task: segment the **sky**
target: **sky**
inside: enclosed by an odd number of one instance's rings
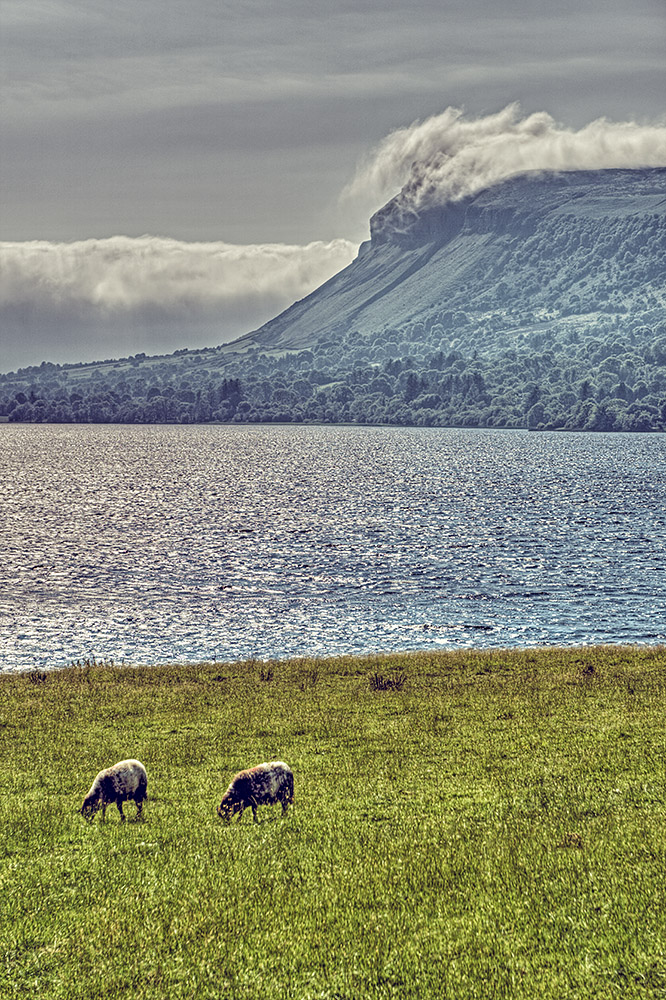
[[[662,0],[562,0],[557,5],[531,0],[339,0],[335,5],[317,0],[188,0],[115,0],[3,0],[0,9],[0,372],[47,360],[61,363],[216,345],[257,327],[350,262],[367,234],[370,215],[409,182],[420,191],[413,162],[421,157],[437,167],[437,188],[451,190],[452,169],[486,177],[500,143],[503,155],[525,143],[547,157],[570,147],[625,150],[627,165],[666,165],[666,9]]]

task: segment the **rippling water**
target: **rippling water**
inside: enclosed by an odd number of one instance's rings
[[[0,494],[1,516],[0,670],[59,665],[91,656],[135,663],[428,648],[666,641],[666,438],[658,435],[589,435],[467,430],[293,426],[132,426],[0,425]]]

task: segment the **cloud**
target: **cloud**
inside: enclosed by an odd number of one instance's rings
[[[658,123],[613,122],[601,117],[576,131],[560,125],[545,111],[522,116],[518,104],[510,104],[498,113],[468,119],[461,109],[450,107],[442,113],[393,132],[387,136],[359,167],[354,178],[343,191],[342,202],[371,213],[400,191],[405,206],[413,210],[459,200],[511,177],[533,171],[561,171],[666,166],[666,124]]]
[[[63,243],[39,241],[1,244],[0,319],[3,329],[0,371],[45,360],[57,362],[104,359],[138,352],[163,353],[184,347],[207,346],[230,340],[260,325],[309,292],[351,262],[357,251],[357,244],[342,239],[299,246],[275,244],[241,246],[224,243],[188,243],[167,238],[120,236]]]

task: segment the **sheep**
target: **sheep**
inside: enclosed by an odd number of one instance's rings
[[[257,805],[273,805],[280,801],[282,805],[282,815],[286,814],[288,805],[293,803],[294,778],[291,769],[283,761],[272,761],[238,772],[232,780],[217,810],[219,816],[228,823],[237,812],[240,823],[244,809],[248,807],[252,808],[254,823],[258,822],[257,815]]]
[[[105,821],[105,812],[108,804],[116,803],[120,814],[121,822],[125,820],[122,805],[123,801],[134,799],[137,807],[136,820],[141,817],[143,802],[147,796],[147,774],[144,765],[135,758],[121,761],[110,767],[99,772],[83,802],[80,812],[89,822],[101,807],[102,811],[102,821]]]

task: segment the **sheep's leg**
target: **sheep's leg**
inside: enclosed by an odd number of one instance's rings
[[[282,800],[282,813],[283,817],[287,812],[288,806],[288,801],[286,800]]]
[[[256,824],[258,822],[257,809],[257,802],[253,799],[251,802],[251,806],[253,814],[253,820]]]
[[[138,799],[140,800],[135,800],[137,806],[136,821],[142,818],[143,799]]]
[[[103,802],[102,807],[102,822],[105,822],[106,804],[107,803]]]
[[[121,822],[125,822],[125,817],[123,811],[122,802],[119,798],[119,800],[117,800],[117,806],[120,814]]]
[[[238,818],[237,822],[240,823],[245,808],[245,804],[241,804],[238,813]]]

